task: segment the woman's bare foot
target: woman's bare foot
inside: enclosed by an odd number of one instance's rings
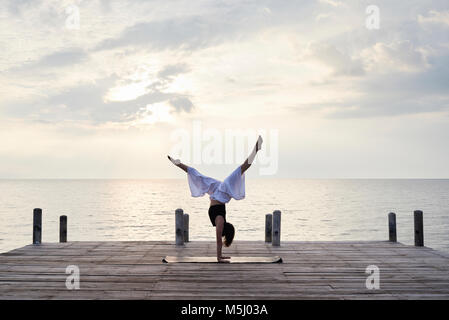
[[[256,147],[255,148],[257,153],[261,148],[261,146],[263,142],[262,136],[261,138],[260,134],[256,143]]]
[[[263,141],[262,137],[259,135],[258,139],[251,154],[249,155],[248,160],[247,158],[249,164],[252,164],[257,153],[261,148]]]
[[[178,166],[181,162],[179,159],[174,159],[169,156],[167,156],[168,158],[173,164]]]
[[[170,161],[176,166],[180,168],[187,173],[188,173],[188,166],[184,165],[186,164],[180,163],[182,162],[178,159],[174,159],[169,156],[167,156]]]

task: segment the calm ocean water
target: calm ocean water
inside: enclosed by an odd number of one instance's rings
[[[227,219],[236,226],[236,240],[263,240],[265,215],[276,209],[282,210],[282,240],[312,241],[365,240],[388,240],[387,214],[392,211],[397,213],[398,241],[413,245],[413,210],[419,209],[424,211],[425,245],[440,250],[449,251],[449,180],[278,180],[246,179],[246,199],[239,201],[232,200],[227,207]],[[0,180],[0,253],[32,243],[32,210],[36,207],[43,208],[43,242],[58,242],[59,215],[68,215],[68,240],[174,240],[174,210],[179,207],[190,214],[190,240],[214,240],[215,233],[210,224],[207,212],[209,201],[207,196],[200,198],[191,198],[186,180]]]

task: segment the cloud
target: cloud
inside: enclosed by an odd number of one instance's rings
[[[4,73],[9,75],[15,77],[19,74],[27,74],[27,76],[32,76],[36,77],[38,74],[42,74],[48,77],[48,71],[56,72],[60,71],[64,68],[73,66],[87,62],[90,58],[90,56],[87,52],[80,48],[67,48],[41,57],[36,60],[17,65],[5,70]]]
[[[337,103],[322,105],[330,111],[324,117],[336,119],[353,119],[379,117],[387,117],[426,113],[431,113],[443,111],[449,111],[449,99],[445,99],[437,100],[433,98],[422,98],[414,99],[402,96],[401,98],[395,97],[393,100],[391,96],[383,96],[378,99],[375,99],[360,101],[348,101],[341,105]]]
[[[145,108],[141,108],[131,119],[131,123],[135,125],[150,124],[150,125],[161,122],[165,122],[168,123],[173,121],[173,117],[170,111],[171,108],[165,103],[155,103],[153,104],[148,104]]]
[[[178,97],[172,98],[169,102],[171,106],[173,106],[176,110],[181,111],[189,112],[193,109],[194,105],[193,104],[189,98],[184,96],[180,96]]]
[[[364,60],[368,70],[378,72],[390,72],[393,70],[397,70],[407,72],[415,72],[425,70],[428,66],[428,62],[427,62],[424,49],[415,47],[413,43],[409,40],[401,40],[390,43],[377,43],[373,46],[362,51],[361,54]]]
[[[337,49],[334,45],[323,43],[314,43],[309,45],[307,49],[305,54],[299,59],[303,61],[306,60],[313,60],[318,61],[323,64],[331,68],[333,76],[360,76],[365,74],[362,62],[358,59],[350,56]]]
[[[40,2],[40,0],[16,0],[12,1],[9,1],[8,4],[8,9],[11,14],[18,15],[23,11],[21,10],[25,10],[31,5]]]
[[[322,13],[318,14],[315,18],[315,19],[318,23],[319,21],[327,19],[334,16],[334,14],[332,13]]]
[[[302,83],[329,88],[336,93],[344,81],[363,97],[372,100],[369,90],[385,91],[387,96],[396,99],[383,84],[388,83],[397,90],[410,87],[419,92],[426,90],[442,90],[437,82],[427,72],[434,62],[435,45],[448,43],[440,34],[436,38],[434,28],[446,23],[447,12],[431,10],[426,6],[414,7],[413,15],[400,15],[397,21],[389,18],[405,7],[397,4],[384,8],[385,21],[393,21],[388,32],[382,33],[369,32],[363,26],[364,10],[356,20],[357,8],[336,14],[337,7],[345,6],[341,0],[321,0],[303,3],[268,1],[234,1],[218,2],[209,6],[199,5],[202,11],[168,6],[160,9],[161,15],[151,14],[147,17],[139,14],[152,6],[143,1],[129,1],[125,16],[134,10],[139,12],[134,20],[116,19],[120,6],[106,1],[97,2],[89,6],[83,3],[81,7],[86,25],[94,27],[88,21],[102,9],[108,21],[118,21],[113,31],[91,29],[97,35],[94,42],[81,38],[70,37],[67,47],[57,43],[55,52],[31,56],[25,70],[36,68],[28,75],[22,74],[13,79],[23,87],[32,87],[45,97],[36,102],[30,100],[27,108],[24,101],[13,104],[7,108],[10,114],[20,114],[24,117],[31,115],[38,119],[79,119],[97,121],[124,121],[134,116],[139,109],[153,103],[164,103],[174,112],[192,112],[197,104],[207,100],[205,93],[217,79],[216,89],[225,92],[256,92],[243,87],[249,83],[275,82],[280,90]],[[136,69],[147,58],[154,59],[157,71],[145,80],[127,79],[119,76]],[[288,48],[276,45],[284,43],[284,39],[297,39],[301,45],[313,41],[301,57],[299,64],[288,61]],[[344,105],[336,105],[336,113],[340,107],[353,114],[367,110],[372,114],[376,104],[342,98]],[[206,69],[218,62],[219,58],[228,59],[221,67],[218,63],[214,73],[227,80],[222,89],[219,78],[208,75]],[[336,28],[327,21],[330,16],[347,21],[347,28]],[[417,88],[418,78],[414,78],[414,74],[433,79]],[[267,75],[259,75],[260,66],[267,61]],[[55,79],[53,87],[40,89],[38,84],[52,85],[50,79]],[[25,10],[28,2],[22,0],[16,4]],[[381,106],[377,106],[380,114],[389,114]],[[265,87],[257,91],[270,96]],[[271,61],[282,60],[280,64],[274,66]],[[419,105],[409,110],[422,110]],[[321,22],[320,28],[316,28],[316,20]],[[188,72],[193,72],[187,77],[181,76]],[[89,83],[86,79],[98,79]],[[394,110],[403,110],[398,105]],[[114,74],[108,78],[104,74]],[[26,91],[18,88],[21,94]]]
[[[447,27],[449,27],[449,11],[445,11],[441,12],[433,10],[430,10],[427,16],[420,15],[419,14],[417,19],[420,24],[441,24]]]
[[[434,48],[425,44],[418,46],[408,39],[386,43],[379,42],[362,50],[357,58],[350,59],[340,51],[330,45],[311,45],[306,55],[307,59],[314,59],[331,67],[333,71],[320,81],[312,81],[308,83],[310,90],[302,89],[310,92],[313,98],[309,99],[309,103],[302,102],[293,108],[299,112],[332,119],[393,117],[416,114],[449,113],[449,94],[446,87],[449,82],[449,50],[440,47]],[[356,66],[365,70],[362,77],[348,77],[343,81],[335,76],[346,73],[338,72],[345,65],[350,66],[353,60],[357,61]]]
[[[322,159],[353,159],[356,167],[360,154],[369,154],[368,166],[381,164],[387,139],[398,154],[408,154],[400,146],[413,144],[415,153],[441,160],[441,168],[447,172],[447,125],[449,117],[449,44],[447,36],[447,0],[378,1],[381,12],[381,30],[368,30],[365,26],[365,1],[322,0],[304,1],[254,0],[199,1],[86,0],[0,0],[0,44],[4,50],[0,54],[0,126],[4,165],[7,176],[27,175],[64,176],[70,171],[74,177],[98,176],[129,176],[131,166],[134,172],[144,172],[150,158],[158,166],[158,157],[167,147],[166,138],[174,126],[190,130],[190,120],[194,118],[209,123],[214,122],[219,129],[253,126],[278,129],[284,137],[303,137],[303,139],[282,139],[280,151],[287,150],[300,161],[319,164],[310,174],[322,175],[322,169],[333,163]],[[65,26],[67,16],[65,6],[79,3],[81,24],[79,30],[68,30]],[[282,169],[294,175],[298,161]],[[128,165],[131,159],[142,159],[143,165]],[[329,174],[342,175],[337,168],[328,170]],[[349,175],[354,174],[352,166],[343,166]],[[103,165],[110,162],[111,157],[117,159],[108,169]],[[380,152],[371,142],[383,144]],[[307,148],[305,161],[299,151]],[[436,139],[440,142],[433,149],[429,147]],[[160,169],[167,165],[161,156]],[[53,149],[63,149],[64,153],[53,153]],[[123,161],[120,171],[113,167]],[[410,172],[420,172],[409,166]],[[359,174],[369,176],[369,170]],[[417,144],[415,137],[424,141]]]
[[[164,103],[171,108],[171,113],[192,112],[194,106],[187,94],[176,92],[166,92],[167,87],[175,80],[177,75],[188,72],[189,68],[184,64],[174,64],[165,66],[158,72],[153,84],[148,86],[142,93],[136,94],[128,99],[116,100],[108,99],[109,91],[118,86],[125,87],[130,81],[119,77],[115,74],[89,82],[65,88],[56,93],[52,93],[45,97],[37,100],[23,101],[9,104],[4,110],[9,116],[43,122],[74,121],[85,121],[97,124],[112,122],[123,123],[142,116],[141,109],[156,103]]]
[[[148,106],[146,105],[168,101],[174,108],[175,113],[181,111],[190,112],[194,106],[189,99],[182,94],[176,93],[168,93],[155,89],[151,90],[145,94],[138,96],[137,98],[125,101],[106,101],[104,99],[109,88],[113,87],[118,79],[115,75],[107,78],[99,80],[94,84],[85,84],[74,88],[70,88],[59,94],[51,97],[47,100],[47,105],[54,106],[66,105],[68,109],[64,110],[65,115],[74,120],[78,119],[89,120],[96,123],[107,122],[121,122],[128,121],[136,116],[142,108]]]
[[[415,114],[426,113],[445,112],[449,111],[449,94],[445,88],[449,82],[449,55],[434,58],[433,64],[429,66],[426,70],[419,72],[409,73],[398,71],[389,73],[388,77],[380,73],[374,74],[369,77],[365,77],[358,82],[349,84],[355,95],[337,102],[328,102],[314,105],[316,110],[322,110],[326,117],[333,118],[355,118],[378,117],[386,117]]]
[[[334,0],[319,0],[320,3],[326,4],[330,5],[334,7],[339,7],[343,5],[344,4],[340,1]]]
[[[185,63],[177,63],[179,64],[174,64],[165,66],[162,70],[157,73],[159,74],[157,74],[159,78],[168,79],[172,78],[182,73],[185,73],[191,70],[189,68]]]
[[[158,50],[179,48],[187,50],[204,47],[217,41],[219,36],[222,32],[218,32],[217,27],[222,26],[204,17],[186,17],[159,21],[154,21],[143,23],[139,23],[124,30],[120,37],[103,40],[97,47],[97,50],[111,49],[128,46],[144,46],[149,48]],[[225,29],[226,22],[222,27]]]
[[[199,15],[181,15],[173,18],[169,17],[164,19],[140,22],[123,30],[119,36],[106,39],[98,44],[94,50],[108,50],[125,47],[143,47],[147,49],[159,51],[164,50],[180,50],[191,51],[205,48],[219,44],[231,40],[240,39],[245,36],[256,32],[260,32],[262,28],[266,26],[272,15],[272,10],[265,6],[261,7],[258,2],[244,2],[239,5],[233,2],[227,3],[217,3],[216,7],[212,6],[207,14]]]
[[[32,66],[37,67],[59,67],[77,64],[86,61],[88,58],[88,54],[83,50],[79,48],[69,48],[44,56]]]

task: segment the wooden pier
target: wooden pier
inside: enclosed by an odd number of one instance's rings
[[[216,246],[214,242],[190,242],[178,247],[174,242],[70,242],[29,245],[0,255],[0,299],[449,299],[449,255],[423,246],[410,246],[388,241],[366,242],[283,242],[280,247],[263,242],[237,241],[223,251],[232,256],[281,256],[284,263],[268,264],[230,264],[198,263],[164,264],[162,260],[164,256],[215,256]],[[66,286],[66,268],[70,265],[78,266],[80,274],[80,288],[69,290]],[[369,275],[365,269],[371,265],[377,266],[379,271],[379,289],[367,289],[366,282]]]

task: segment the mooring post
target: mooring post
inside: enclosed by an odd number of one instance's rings
[[[183,209],[179,209],[181,208],[175,210],[175,228],[176,245],[183,245],[184,243],[184,224]]]
[[[395,213],[391,212],[388,215],[389,234],[389,241],[393,242],[397,242],[396,222],[396,217]]]
[[[184,238],[184,242],[189,242],[189,216],[188,214],[184,214],[183,217],[183,222],[184,234],[183,232]]]
[[[424,239],[423,220],[423,212],[420,210],[415,210],[414,213],[414,226],[415,232],[414,236],[415,242],[415,246],[424,246]]]
[[[277,210],[276,209],[273,213],[272,233],[272,245],[275,246],[280,246],[281,228],[281,211]]]
[[[60,217],[60,222],[59,235],[59,239],[60,243],[64,243],[67,242],[67,216],[63,215],[61,216]]]
[[[33,211],[33,244],[41,244],[42,228],[42,209],[36,207]]]
[[[272,241],[272,229],[273,215],[271,214],[266,214],[265,225],[265,242],[267,243],[271,243]]]

